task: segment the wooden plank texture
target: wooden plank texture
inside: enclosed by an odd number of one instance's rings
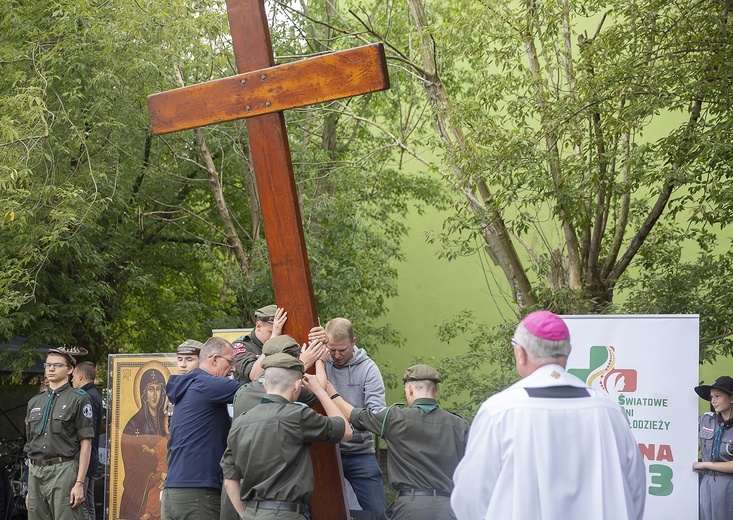
[[[264,0],[226,0],[227,8],[238,75],[232,77],[151,95],[147,98],[153,133],[158,135],[246,117],[251,153],[262,213],[277,305],[286,309],[289,317],[283,330],[304,344],[311,328],[319,323],[312,284],[283,110],[339,99],[390,88],[384,50],[381,44],[369,45],[275,67]],[[313,520],[345,520],[349,517],[340,458],[336,446],[324,443],[311,446],[315,488],[310,503]]]
[[[309,329],[316,323],[317,315],[295,181],[285,125],[282,112],[247,118],[247,126],[256,179],[259,193],[277,304],[288,309],[288,319],[284,332],[291,334],[302,344],[306,339]],[[263,0],[226,0],[237,70],[241,73],[272,67],[274,63],[270,34]],[[311,446],[311,456],[314,472],[314,489],[310,503],[313,520],[347,520],[349,516],[347,499],[343,484],[343,474],[338,447],[323,442]],[[290,193],[281,201],[280,196],[286,190]],[[287,225],[292,228],[288,232],[282,228]]]
[[[389,81],[383,44],[373,44],[282,65],[240,74],[230,77],[149,95],[148,106],[153,133],[159,135],[229,121],[261,115],[387,89]]]

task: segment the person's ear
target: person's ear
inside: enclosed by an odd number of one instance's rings
[[[526,352],[523,347],[519,345],[515,345],[514,349],[515,361],[518,367],[526,365],[527,361],[527,356]]]

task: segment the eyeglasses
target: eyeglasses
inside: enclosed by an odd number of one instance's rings
[[[517,346],[521,347],[521,346],[513,337],[510,341],[511,345],[513,346]]]
[[[231,359],[227,357],[219,355],[211,355],[213,356],[209,356],[209,358],[218,357],[224,359],[228,362],[229,365],[232,365],[234,361],[234,359]]]
[[[69,365],[61,363],[43,363],[44,368],[50,368],[59,369],[62,367],[68,367]]]

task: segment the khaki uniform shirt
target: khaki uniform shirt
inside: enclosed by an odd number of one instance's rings
[[[249,374],[258,357],[262,354],[262,344],[256,336],[254,331],[247,335],[241,340],[247,352],[235,356],[235,366],[234,379],[241,382],[250,383]]]
[[[465,452],[469,428],[467,421],[461,417],[438,408],[435,399],[416,399],[411,408],[400,408],[393,406],[375,414],[369,409],[355,407],[350,414],[350,422],[355,429],[367,430],[383,437],[389,446],[387,466],[390,484],[395,489],[431,489],[450,493],[453,488],[452,474]]]
[[[228,439],[228,445],[221,461],[224,479],[241,479],[241,497],[242,501],[257,500],[273,500],[307,504],[313,490],[313,470],[308,448],[310,444],[317,442],[328,442],[336,445],[344,435],[345,425],[343,419],[326,417],[305,406],[289,402],[279,395],[265,394],[261,403],[246,413],[235,418]]]
[[[262,398],[267,394],[263,384],[264,379],[264,375],[256,381],[245,385],[240,388],[235,395],[233,406],[233,417],[236,417],[250,410],[261,403]],[[315,396],[303,387],[297,401],[312,407],[318,400]]]
[[[58,457],[74,457],[80,450],[80,443],[82,439],[94,437],[93,413],[91,399],[84,390],[72,388],[68,383],[53,391],[49,388],[32,398],[28,403],[26,419],[26,436],[28,440],[23,450],[31,460],[47,459]]]

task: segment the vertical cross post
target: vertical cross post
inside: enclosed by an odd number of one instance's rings
[[[289,312],[285,330],[303,343],[309,331],[318,321],[293,169],[282,110],[387,89],[389,82],[383,46],[378,44],[332,53],[290,64],[275,66],[270,34],[263,0],[226,0],[238,75],[148,96],[148,107],[153,133],[157,135],[246,117],[250,147],[262,212],[277,304]],[[340,460],[336,446],[320,443],[310,447],[316,486],[310,503],[314,520],[336,520],[349,518]]]

